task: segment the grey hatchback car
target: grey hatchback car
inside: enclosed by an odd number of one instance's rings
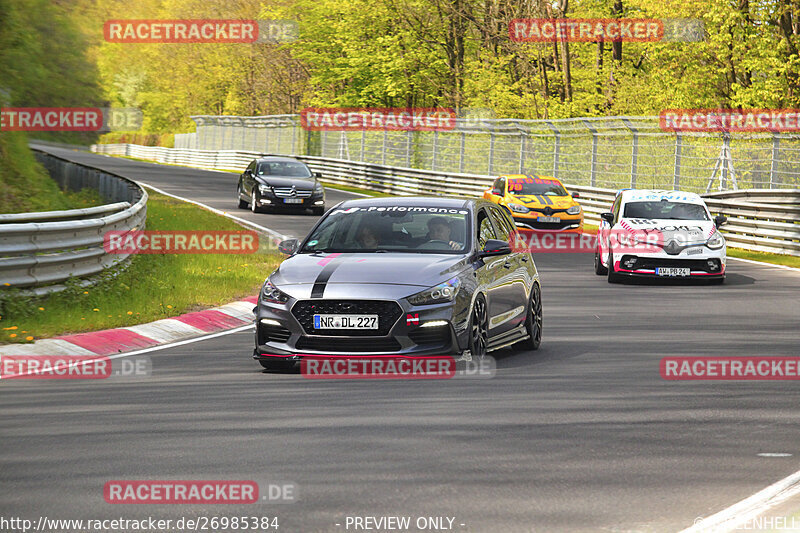
[[[266,368],[278,368],[299,362],[303,355],[393,355],[406,356],[483,354],[509,345],[533,351],[540,346],[542,330],[542,309],[540,279],[531,253],[523,246],[509,213],[486,200],[431,197],[362,198],[340,203],[323,216],[303,240],[292,239],[281,242],[281,251],[290,256],[265,281],[257,304],[254,358]]]

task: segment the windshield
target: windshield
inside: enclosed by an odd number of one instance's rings
[[[258,168],[258,176],[282,176],[291,177],[310,178],[312,175],[307,166],[303,162],[283,161],[272,161],[259,163]]]
[[[661,219],[690,220],[709,220],[708,216],[705,209],[702,205],[682,202],[663,201],[650,201],[630,202],[625,205],[624,214],[624,218]]]
[[[299,253],[328,252],[362,252],[443,253],[463,253],[468,247],[467,210],[447,208],[399,206],[379,207],[372,206],[333,210],[313,232]]]
[[[530,195],[563,196],[569,195],[562,184],[555,180],[540,178],[529,178],[524,178],[508,179],[508,191],[513,195],[519,196]]]

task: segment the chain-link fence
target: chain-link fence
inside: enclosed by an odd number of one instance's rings
[[[197,133],[176,135],[175,147],[211,150],[242,150],[273,154],[308,155],[427,170],[488,175],[527,173],[554,176],[570,184],[616,189],[625,187],[671,189],[699,192],[745,188],[800,188],[800,135],[760,133],[739,134],[666,132],[659,128],[658,117],[614,117],[550,120],[458,119],[452,131],[305,131],[297,114],[264,117],[196,116]]]

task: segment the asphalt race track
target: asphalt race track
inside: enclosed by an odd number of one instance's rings
[[[544,335],[541,350],[528,353],[498,352],[498,373],[493,379],[435,381],[316,381],[294,374],[266,374],[252,358],[252,332],[244,331],[150,353],[153,376],[111,380],[14,380],[0,385],[0,443],[2,451],[0,515],[30,518],[172,518],[206,516],[278,516],[282,532],[345,531],[346,516],[453,516],[455,531],[678,531],[799,470],[800,438],[798,382],[664,381],[659,374],[659,360],[666,355],[800,356],[800,273],[731,260],[725,285],[610,284],[593,273],[590,254],[538,254],[535,259],[543,281]],[[211,505],[109,505],[102,496],[105,482],[120,479],[248,479],[295,482],[299,500],[293,504]],[[235,208],[236,176],[52,149],[54,153],[97,166],[232,213],[287,235],[302,236],[316,219],[309,215],[252,214]],[[329,189],[328,206],[350,195]],[[791,457],[759,457],[764,452],[789,453]]]

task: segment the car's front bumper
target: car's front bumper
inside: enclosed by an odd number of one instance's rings
[[[285,306],[261,302],[256,309],[255,349],[252,358],[259,360],[299,360],[304,355],[351,356],[390,356],[395,355],[414,356],[459,354],[466,349],[468,340],[467,329],[468,315],[467,306],[457,298],[455,302],[421,306],[413,306],[405,300],[374,300],[382,302],[391,302],[397,306],[398,312],[385,335],[353,334],[328,334],[323,330],[312,330],[306,321],[304,326],[293,309],[300,302],[326,302],[326,300],[290,300]],[[429,327],[424,324],[444,320],[444,325]],[[364,298],[352,302],[364,302]]]
[[[312,193],[311,196],[303,198],[289,198],[279,197],[270,191],[266,192],[260,188],[258,201],[261,207],[271,207],[291,209],[304,209],[324,206],[325,200],[324,192],[320,193]],[[286,202],[286,200],[301,200],[298,202]]]
[[[526,229],[538,231],[550,231],[583,233],[583,214],[573,215],[567,215],[563,213],[556,213],[551,216],[560,218],[560,222],[539,222],[538,217],[547,215],[540,213],[531,212],[530,214],[511,213],[517,227],[522,229]]]
[[[614,257],[614,273],[635,277],[649,277],[667,279],[705,278],[703,279],[724,278],[726,271],[726,255],[724,249],[720,251],[706,250],[704,254],[671,256],[666,254],[622,254]],[[658,274],[656,268],[689,268],[689,276],[663,276]]]

